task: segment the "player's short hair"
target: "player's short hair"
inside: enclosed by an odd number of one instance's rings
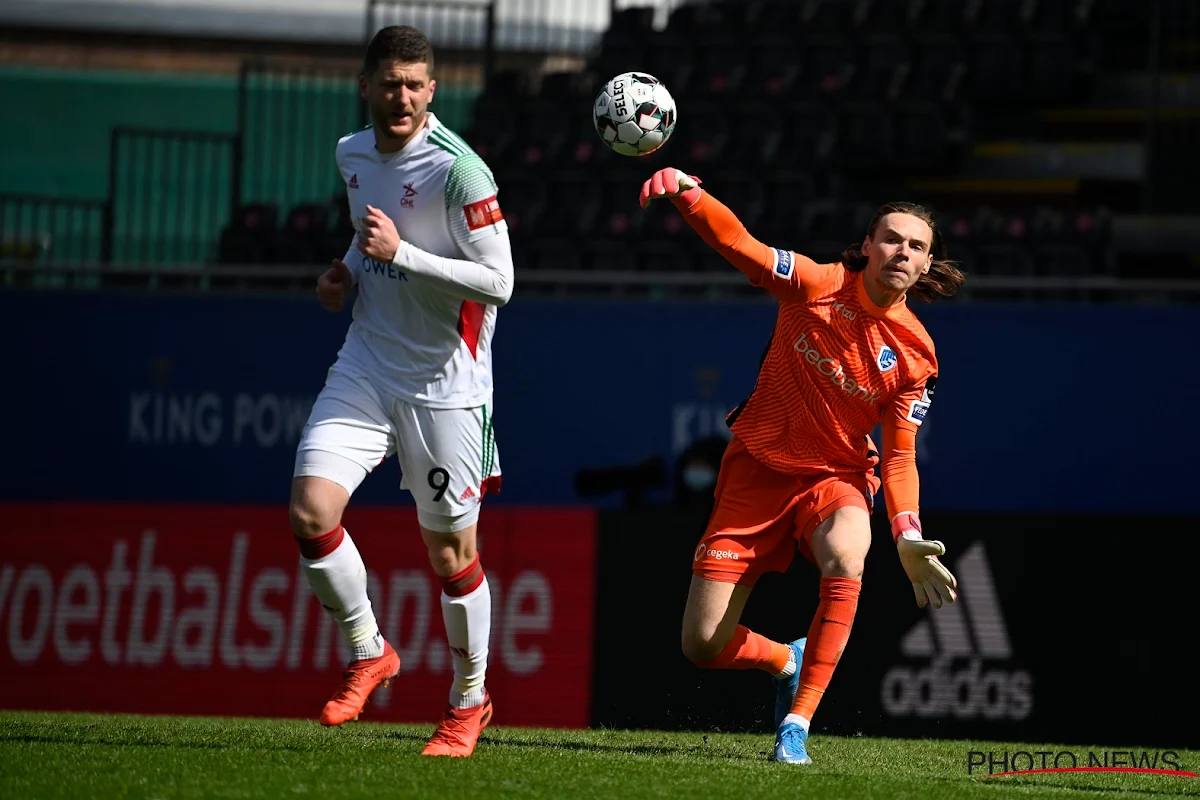
[[[868,225],[867,235],[873,237],[877,227],[887,214],[900,213],[917,217],[929,225],[933,240],[930,244],[932,259],[929,272],[920,276],[910,292],[921,300],[932,301],[939,296],[948,297],[956,294],[965,281],[965,275],[958,267],[958,262],[950,259],[933,213],[926,207],[909,202],[893,201],[879,207]],[[848,246],[842,256],[842,264],[851,271],[861,271],[867,266],[868,258],[862,254],[861,243]]]
[[[369,77],[375,73],[383,61],[393,60],[403,64],[425,63],[431,76],[434,68],[434,56],[432,47],[427,37],[419,30],[410,26],[395,25],[382,28],[372,38],[367,47],[363,64],[363,73]]]

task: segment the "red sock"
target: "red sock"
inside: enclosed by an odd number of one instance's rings
[[[861,580],[842,577],[823,577],[820,582],[820,603],[809,630],[800,672],[799,686],[791,712],[811,721],[818,705],[828,685],[849,638],[861,589]]]
[[[785,669],[790,657],[790,650],[787,645],[777,643],[740,625],[728,643],[717,657],[709,661],[696,663],[699,668],[726,669],[759,669],[776,676]]]

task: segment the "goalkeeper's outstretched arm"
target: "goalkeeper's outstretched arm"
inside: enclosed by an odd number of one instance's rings
[[[644,207],[653,199],[668,197],[704,241],[748,277],[752,285],[767,288],[781,300],[809,301],[820,295],[827,287],[831,266],[821,266],[808,258],[788,250],[769,246],[753,237],[732,211],[700,186],[699,180],[671,167],[658,172],[642,186],[641,203]]]

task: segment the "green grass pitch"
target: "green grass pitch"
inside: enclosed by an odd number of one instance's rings
[[[1200,779],[1152,774],[1086,773],[984,777],[967,775],[968,751],[1088,751],[1087,747],[933,740],[902,740],[814,736],[809,749],[816,763],[806,768],[768,762],[773,739],[769,735],[600,730],[574,731],[492,727],[471,759],[431,759],[418,756],[433,726],[353,723],[341,729],[325,729],[313,721],[2,712],[0,716],[0,798],[296,798],[522,798],[778,798],[1003,798],[1200,797]],[[1177,751],[1182,769],[1200,774],[1200,751]],[[1129,743],[1113,742],[1091,750],[1112,750]]]

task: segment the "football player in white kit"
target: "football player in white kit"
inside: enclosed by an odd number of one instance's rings
[[[371,471],[394,452],[402,470],[401,488],[411,492],[433,570],[443,579],[442,612],[455,671],[447,709],[423,755],[470,756],[493,711],[484,683],[492,614],[489,589],[476,548],[477,519],[484,494],[499,489],[500,467],[492,427],[491,343],[498,309],[512,296],[513,270],[509,239],[491,170],[469,146],[426,109],[435,93],[432,47],[422,32],[404,25],[380,29],[367,47],[359,86],[373,124],[338,141],[335,158],[346,187],[357,234],[346,255],[319,278],[317,292],[322,307],[339,312],[353,287],[358,289],[350,327],[300,439],[295,465],[289,513],[304,569],[315,595],[338,622],[354,653],[340,686],[321,712],[322,725],[339,725],[358,717],[372,691],[402,668],[396,651],[381,635],[368,597],[365,564],[340,520],[352,494]]]

